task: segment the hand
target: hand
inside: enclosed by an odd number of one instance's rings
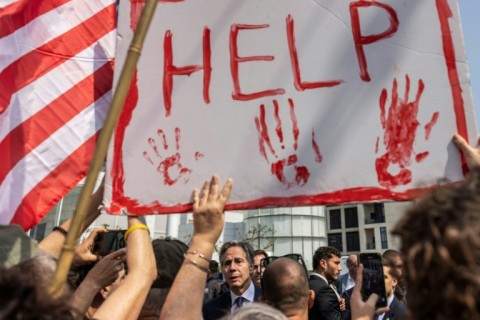
[[[374,316],[387,312],[389,309],[388,307],[375,310],[375,306],[378,299],[378,296],[375,294],[370,295],[370,296],[366,302],[363,301],[361,293],[363,276],[363,266],[364,265],[360,264],[357,273],[355,284],[351,298],[350,302],[351,314],[351,320],[360,320],[373,319]]]
[[[469,169],[472,170],[475,168],[480,166],[480,137],[475,147],[471,147],[463,137],[456,133],[455,133],[453,137],[453,141],[457,148],[462,152],[465,157],[466,162]]]
[[[114,282],[118,277],[120,272],[124,270],[124,264],[126,256],[126,248],[122,248],[109,254],[101,259],[90,271],[87,276],[88,280],[98,285],[98,289],[106,287]]]
[[[342,311],[342,312],[346,310],[346,303],[344,298],[341,298],[339,301],[340,311]]]
[[[86,264],[91,262],[95,262],[99,260],[101,256],[94,255],[91,251],[93,247],[95,238],[97,234],[107,232],[107,230],[103,228],[99,228],[92,231],[88,237],[79,245],[75,249],[75,254],[73,260],[73,264],[77,265],[81,265]]]
[[[214,175],[210,181],[205,181],[201,194],[196,188],[193,193],[193,208],[194,230],[193,237],[199,237],[214,245],[218,239],[224,227],[224,207],[229,198],[233,183],[231,179],[228,179],[219,195],[219,178]]]

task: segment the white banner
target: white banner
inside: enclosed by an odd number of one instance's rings
[[[443,0],[429,1],[407,0],[367,1],[321,0],[186,0],[160,2],[146,40],[132,88],[109,150],[105,204],[108,212],[136,214],[182,212],[190,210],[191,192],[216,172],[222,180],[232,177],[235,185],[228,209],[307,205],[411,198],[416,192],[444,177],[455,181],[463,178],[460,155],[451,142],[452,133],[458,132],[471,140],[476,136],[475,120],[460,21],[456,1]],[[121,2],[116,68],[117,77],[126,55],[141,9],[142,1]]]

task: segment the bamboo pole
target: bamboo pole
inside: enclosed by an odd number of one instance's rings
[[[86,216],[94,186],[104,160],[111,137],[126,98],[136,66],[140,56],[144,40],[154,14],[158,0],[146,0],[141,16],[129,48],[127,57],[123,66],[117,87],[114,93],[110,108],[101,131],[85,183],[81,191],[71,225],[60,256],[59,261],[50,290],[50,294],[54,297],[60,296],[69,271],[74,254],[74,250],[81,228]]]

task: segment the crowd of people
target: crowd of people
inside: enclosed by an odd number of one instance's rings
[[[230,241],[223,244],[219,253],[219,262],[212,260],[216,244],[224,228],[224,206],[228,201],[233,185],[230,179],[222,187],[217,176],[205,182],[202,189],[193,191],[193,217],[194,231],[189,245],[175,239],[158,239],[151,241],[148,229],[141,217],[128,216],[128,229],[123,236],[127,246],[102,257],[92,252],[95,237],[107,230],[97,229],[75,249],[75,256],[68,278],[60,297],[52,297],[48,290],[52,282],[57,262],[72,220],[67,220],[37,245],[15,226],[0,226],[0,319],[277,319],[351,319],[355,320],[374,319],[480,319],[480,235],[480,143],[473,148],[458,134],[452,140],[462,152],[470,170],[464,181],[455,184],[439,185],[414,202],[391,232],[401,240],[400,251],[388,250],[383,253],[383,268],[387,306],[376,309],[377,295],[373,294],[364,301],[362,296],[363,266],[359,263],[356,255],[350,255],[346,262],[347,272],[341,276],[341,253],[333,247],[320,247],[313,253],[313,266],[306,266],[300,253],[292,253],[281,257],[269,256],[263,249],[256,250],[246,241]],[[92,195],[91,206],[85,222],[85,228],[99,215],[98,208],[102,198],[102,188]]]

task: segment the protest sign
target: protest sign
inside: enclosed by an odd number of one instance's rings
[[[471,92],[456,0],[406,1],[272,0],[254,1],[225,0],[165,1],[159,3],[127,101],[120,119],[109,151],[105,203],[108,212],[136,214],[182,212],[190,210],[191,191],[215,173],[223,179],[232,177],[235,185],[228,209],[325,204],[342,202],[410,199],[414,193],[444,177],[456,181],[463,178],[460,155],[450,140],[455,131],[472,140],[476,136]],[[116,68],[121,68],[142,4],[142,0],[121,2]]]

